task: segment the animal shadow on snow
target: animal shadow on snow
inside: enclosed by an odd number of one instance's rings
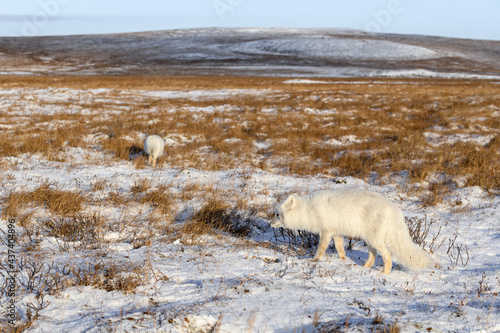
[[[129,146],[129,160],[135,159],[144,155],[145,154],[143,149],[139,147],[135,146],[131,146],[130,148]]]
[[[347,328],[351,329],[348,331],[371,332],[389,332],[391,327],[397,327],[397,323],[392,325],[390,322],[378,321],[374,320],[374,314],[365,312],[368,317],[361,315],[366,309],[353,305],[360,314],[360,315],[347,316],[347,320],[344,316],[330,321],[319,321],[316,325],[312,324],[308,324],[294,328],[294,331],[299,332],[306,332],[310,333],[323,332],[343,332]],[[275,331],[281,333],[290,332],[289,327],[284,329]]]
[[[282,228],[271,230],[271,232],[275,232],[270,241],[275,244],[281,246],[285,245],[297,254],[297,257],[305,260],[313,258],[318,246],[319,240],[319,236],[310,232],[302,231],[293,231]],[[368,249],[365,243],[359,240],[351,240],[347,237],[344,237],[344,248],[346,252],[346,263],[352,262],[359,266],[363,266],[368,256]],[[341,260],[336,252],[333,240],[331,240],[324,257],[319,262],[333,259],[334,260]],[[373,267],[383,267],[383,262],[380,256],[377,257]]]

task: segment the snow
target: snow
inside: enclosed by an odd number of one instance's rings
[[[311,58],[331,57],[339,59],[360,60],[416,60],[437,58],[445,55],[426,48],[387,41],[373,40],[366,40],[342,38],[297,38],[293,39],[281,38],[279,39],[266,39],[255,41],[241,43],[234,47],[234,51],[246,54],[298,55],[306,55]]]
[[[106,245],[107,256],[114,261],[127,257],[131,263],[151,265],[150,277],[140,277],[147,282],[134,293],[108,292],[88,287],[73,287],[65,290],[62,294],[48,297],[50,304],[42,312],[44,317],[37,322],[36,331],[66,331],[71,330],[97,332],[108,325],[121,332],[135,329],[186,332],[213,325],[222,314],[221,329],[233,332],[244,331],[251,326],[258,330],[273,331],[293,331],[296,327],[312,333],[314,315],[320,315],[319,323],[340,322],[348,316],[352,319],[351,325],[365,325],[379,311],[390,321],[398,320],[406,332],[415,332],[431,327],[436,330],[477,331],[493,332],[500,329],[499,307],[492,292],[498,292],[499,257],[498,226],[499,199],[489,197],[477,187],[454,194],[472,209],[470,214],[453,214],[446,205],[424,211],[412,197],[398,199],[401,194],[391,186],[372,186],[353,178],[343,178],[344,184],[336,184],[325,178],[286,177],[254,170],[251,179],[256,199],[271,202],[274,195],[283,191],[308,192],[326,188],[351,187],[366,188],[385,194],[403,208],[407,216],[434,219],[444,226],[443,236],[458,235],[456,242],[467,245],[471,261],[464,267],[451,263],[446,253],[446,244],[432,257],[441,267],[418,273],[408,272],[397,266],[388,277],[381,274],[379,257],[374,270],[361,267],[367,254],[365,247],[359,244],[347,253],[347,261],[341,261],[330,251],[325,261],[313,263],[309,255],[288,254],[287,245],[271,247],[241,244],[235,239],[218,240],[208,237],[192,244],[180,238],[170,242],[156,241],[149,247],[133,248],[131,244],[113,243]],[[43,166],[35,160],[25,161],[19,170],[11,172],[16,180],[16,187],[24,189],[35,176],[69,187],[77,178],[84,187],[96,176],[107,178],[111,187],[128,188],[133,185],[132,176],[182,184],[188,180],[195,183],[211,183],[224,190],[244,182],[238,175],[247,170],[229,170],[222,172],[204,172],[196,170],[136,170],[130,165],[72,169],[64,177],[56,171],[62,166]],[[273,243],[272,230],[264,227],[250,242],[264,241]],[[59,246],[56,239],[45,236],[40,247],[44,251],[55,252]],[[492,291],[478,297],[476,290],[484,272]],[[265,196],[258,192],[263,186],[270,192]],[[46,252],[47,260],[62,260]],[[79,254],[74,253],[73,263],[81,262]],[[157,280],[160,274],[169,278]],[[29,296],[23,295],[19,305]]]
[[[268,142],[255,142],[254,145],[256,148],[265,150],[270,148],[272,145],[272,143]]]
[[[466,134],[455,134],[445,135],[434,132],[424,132],[423,135],[431,145],[435,146],[439,146],[445,144],[454,144],[458,142],[469,142],[474,143],[478,145],[485,146],[490,143],[491,140],[494,139],[495,135],[490,135]]]
[[[81,100],[83,104],[86,101],[101,102],[112,106],[115,111],[120,112],[127,108],[124,101],[117,97],[124,96],[122,97],[138,96],[139,100],[170,99],[185,99],[189,100],[220,99],[230,98],[233,96],[256,96],[274,93],[268,89],[226,89],[179,91],[178,90],[166,91],[144,90],[131,89],[119,91],[111,89],[91,89],[83,91],[75,89],[63,88],[53,88],[49,87],[44,89],[32,89],[28,88],[23,91],[27,94],[23,98],[24,107],[11,114],[20,115],[28,115],[34,113],[52,115],[60,113],[71,114],[79,113],[88,114],[100,114],[95,111],[89,111],[82,107],[76,107],[69,109],[63,105],[58,105],[58,103],[64,104],[67,100]],[[235,107],[228,105],[218,105],[216,106],[192,107],[182,108],[185,110],[196,112],[213,113],[233,110]],[[19,94],[14,90],[0,90],[0,94],[7,97]],[[6,99],[0,102],[0,106],[7,106],[12,105],[13,100]]]
[[[378,70],[373,72],[370,76],[375,77],[405,78],[434,78],[457,79],[479,79],[496,80],[500,79],[500,75],[486,75],[482,74],[462,73],[438,72],[422,69],[415,69],[413,70]]]
[[[500,303],[498,299],[500,268],[500,197],[486,193],[479,187],[462,188],[452,191],[446,200],[434,207],[422,208],[418,197],[403,191],[398,181],[376,185],[351,177],[333,179],[325,175],[307,177],[282,175],[277,172],[241,168],[213,171],[174,168],[168,165],[155,170],[134,168],[133,162],[106,162],[105,153],[67,147],[65,152],[72,162],[48,161],[38,156],[23,155],[15,158],[4,158],[2,162],[12,166],[7,175],[0,177],[2,199],[12,191],[34,189],[46,182],[64,189],[81,191],[95,197],[108,196],[112,191],[127,193],[138,179],[149,179],[154,189],[165,183],[173,193],[181,193],[188,184],[210,187],[227,194],[227,200],[247,199],[250,207],[273,207],[282,194],[295,192],[304,194],[323,189],[358,188],[380,192],[402,208],[407,217],[434,221],[428,240],[435,235],[437,245],[432,255],[437,267],[417,273],[408,271],[397,265],[388,276],[382,274],[380,256],[371,270],[362,266],[367,256],[367,249],[362,242],[355,242],[344,262],[332,250],[328,250],[325,261],[311,262],[312,253],[296,251],[286,242],[276,237],[269,225],[268,211],[259,211],[252,217],[250,237],[243,239],[228,236],[207,236],[197,239],[159,235],[150,239],[151,245],[136,248],[125,236],[128,231],[121,226],[127,221],[136,221],[144,232],[148,227],[143,207],[85,207],[89,211],[99,210],[102,215],[120,227],[103,235],[103,247],[97,250],[101,263],[126,264],[143,268],[140,274],[131,271],[119,272],[124,276],[136,276],[142,282],[133,292],[109,291],[88,286],[74,286],[44,297],[49,302],[28,332],[100,332],[109,330],[119,332],[209,332],[214,325],[227,332],[315,332],[320,327],[348,327],[364,332],[371,331],[376,316],[380,314],[386,324],[397,322],[404,332],[500,332]],[[86,269],[96,263],[95,251],[60,251],[62,245],[74,249],[78,243],[64,244],[55,237],[44,236],[40,238],[39,251],[44,263],[64,267],[70,265]],[[24,93],[33,97],[34,105],[26,101],[22,113],[27,116],[36,112],[82,112],[86,110],[44,109],[34,101],[59,101],[71,98],[102,98],[111,102],[114,98],[106,88],[89,91],[47,88],[38,90],[25,89]],[[269,90],[207,90],[187,92],[161,91],[123,91],[140,97],[202,99],[208,97],[222,98],[235,94],[272,94]],[[423,134],[432,145],[446,142],[467,141],[485,145],[489,137],[472,135],[464,136],[429,132]],[[199,198],[174,202],[179,212],[173,223],[186,223],[188,218],[202,203]],[[26,304],[35,300],[33,293],[20,290],[17,301],[20,314],[26,318]],[[330,139],[325,143],[338,146],[361,142],[356,136],[347,135]],[[196,139],[173,134],[164,138],[167,146],[176,146]],[[91,186],[96,179],[106,179],[106,189],[92,194]],[[259,149],[269,149],[273,142],[259,141],[254,144]],[[15,94],[12,90],[0,90],[0,94],[6,98]],[[0,230],[7,232],[7,220],[0,220]],[[6,258],[6,247],[1,243],[0,258]],[[0,294],[3,312],[6,304],[6,294]],[[17,277],[25,283],[29,280],[25,272]],[[451,240],[462,249],[461,256],[451,244]],[[166,229],[170,225],[163,217],[160,222]],[[20,236],[26,231],[19,226],[17,230]],[[92,163],[84,156],[93,154]],[[92,142],[99,137],[87,137]],[[237,142],[228,138],[227,143]]]
[[[288,84],[327,84],[332,82],[316,80],[304,79],[290,79],[292,80],[287,80],[283,81],[283,83]]]
[[[247,89],[223,89],[219,90],[203,90],[181,91],[140,91],[141,95],[152,97],[168,99],[179,99],[181,98],[191,100],[202,100],[206,98],[215,99],[222,99],[227,98],[232,96],[257,95],[265,94],[267,90]],[[138,93],[138,91],[131,91],[132,94]]]
[[[335,146],[344,146],[349,145],[355,143],[361,143],[365,140],[360,140],[354,135],[348,135],[340,138],[340,140],[334,139],[330,139],[324,142],[325,144]]]

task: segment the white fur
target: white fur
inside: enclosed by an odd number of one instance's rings
[[[378,250],[384,262],[384,273],[389,274],[392,267],[391,252],[401,264],[413,270],[423,269],[431,265],[431,259],[423,250],[413,243],[404,220],[403,212],[388,200],[378,193],[356,190],[328,190],[317,192],[307,196],[292,195],[276,208],[276,219],[271,223],[271,227],[283,227],[298,230],[305,230],[320,235],[320,242],[314,260],[322,259],[332,237],[338,254],[341,259],[345,259],[345,254],[343,246],[343,236],[362,238],[368,245],[369,255],[364,267],[372,267]]]
[[[150,135],[152,136],[148,136],[144,143],[144,149],[145,153],[149,155],[148,162],[148,163],[153,165],[153,169],[156,165],[156,161],[159,156],[163,155],[164,149],[164,143],[163,139],[159,136],[155,135]]]

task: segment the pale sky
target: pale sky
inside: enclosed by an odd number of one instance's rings
[[[0,36],[33,36],[110,33],[209,27],[273,27],[350,28],[378,32],[428,35],[465,38],[488,39],[500,41],[500,0],[440,0],[281,0],[72,0],[3,0],[0,10]]]

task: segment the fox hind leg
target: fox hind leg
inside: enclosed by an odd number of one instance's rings
[[[391,256],[387,248],[383,242],[378,242],[375,244],[370,244],[370,247],[371,246],[379,252],[383,260],[384,266],[383,273],[385,274],[389,274],[392,268],[392,261]],[[374,255],[373,260],[374,262],[375,256],[375,255]],[[369,261],[370,259],[370,254],[369,256]]]
[[[389,274],[392,268],[392,263],[391,256],[388,251],[387,253],[387,257],[385,258],[383,257],[384,264],[384,268],[383,273],[387,275]]]
[[[369,255],[368,253],[368,258],[364,266],[368,268],[372,267],[375,261],[375,260],[377,253],[376,249],[369,245],[368,244]]]

